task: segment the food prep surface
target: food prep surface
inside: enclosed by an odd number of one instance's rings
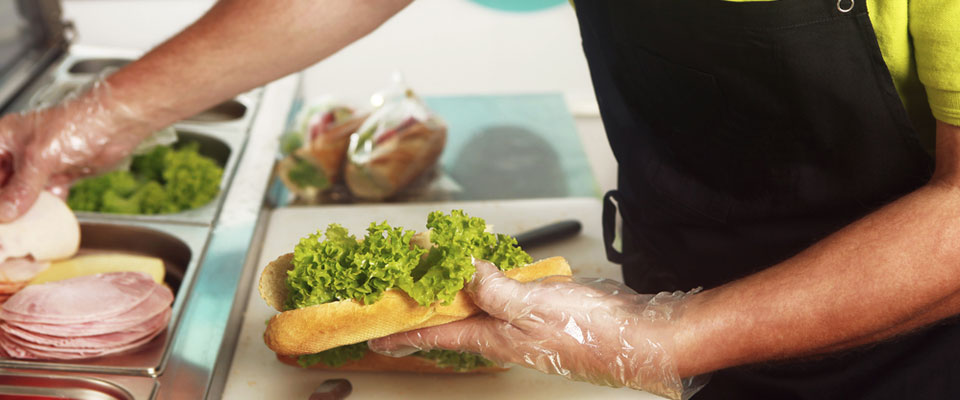
[[[655,399],[659,397],[633,390],[605,388],[547,375],[521,367],[513,367],[510,371],[498,374],[462,375],[442,375],[399,373],[348,372],[308,370],[282,364],[263,343],[264,322],[277,312],[260,299],[256,283],[250,287],[239,338],[222,396],[229,399],[306,398],[327,379],[346,378],[353,384],[351,399],[413,398],[423,399],[478,398],[571,399],[593,398],[612,399]],[[583,222],[583,234],[529,250],[535,260],[560,255],[569,261],[575,276],[622,279],[619,267],[605,260],[600,224],[601,203],[595,198],[568,198],[561,199],[513,200],[505,201],[388,205],[368,205],[282,208],[271,213],[257,264],[256,278],[264,266],[275,258],[292,250],[300,238],[332,223],[341,224],[352,232],[361,233],[372,222],[384,221],[410,229],[422,230],[430,211],[461,209],[474,216],[483,218],[499,232],[515,234],[563,219],[575,218]]]

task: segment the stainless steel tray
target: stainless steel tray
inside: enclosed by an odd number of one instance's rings
[[[72,47],[63,60],[56,65],[48,75],[52,76],[56,81],[69,82],[86,82],[114,68],[119,68],[137,58],[143,53],[138,51],[77,45]],[[249,126],[255,115],[262,90],[258,88],[247,92],[178,123],[183,126],[224,130],[235,130],[247,135]]]
[[[170,339],[175,335],[182,309],[190,296],[193,280],[205,249],[210,231],[209,227],[129,221],[119,224],[105,221],[81,220],[81,251],[113,251],[145,255],[163,259],[166,271],[165,282],[176,293],[172,309],[172,317],[166,331],[144,346],[128,352],[85,360],[61,361],[39,361],[8,359],[0,359],[0,367],[9,367],[63,371],[75,371],[152,376],[158,376],[162,371],[168,356]]]
[[[244,147],[245,138],[240,134],[222,130],[203,129],[176,126],[179,139],[178,144],[193,141],[200,143],[199,153],[216,160],[223,168],[223,174],[218,195],[206,205],[177,213],[149,215],[116,214],[93,212],[77,212],[78,216],[84,218],[95,218],[113,221],[167,222],[209,226],[213,223],[222,202],[225,193],[233,178],[237,163]]]
[[[0,370],[0,398],[11,398],[24,399],[65,398],[83,400],[128,400],[152,398],[157,390],[157,383],[152,378],[108,376],[86,374],[82,376],[73,374],[53,374],[37,371],[18,371]]]

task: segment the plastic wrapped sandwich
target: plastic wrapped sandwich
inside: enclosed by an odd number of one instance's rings
[[[377,107],[350,138],[344,177],[346,183],[354,197],[365,200],[383,200],[393,196],[435,165],[446,143],[447,128],[443,121],[433,114],[405,83],[399,74],[395,74],[392,85],[384,91],[373,96],[373,102]]]
[[[358,117],[353,109],[331,100],[321,100],[318,104],[308,108],[301,114],[295,130],[285,135],[280,146],[285,156],[278,166],[278,175],[290,191],[308,202],[314,202],[322,192],[327,190],[340,181],[342,166],[350,140],[351,134],[355,132],[363,121],[365,117]]]

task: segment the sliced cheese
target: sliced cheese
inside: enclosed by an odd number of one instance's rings
[[[158,258],[137,255],[121,254],[93,254],[89,255],[83,255],[64,260],[51,263],[50,267],[35,277],[29,284],[36,284],[73,278],[83,276],[109,272],[131,271],[148,273],[157,283],[162,283],[165,271],[163,261]]]

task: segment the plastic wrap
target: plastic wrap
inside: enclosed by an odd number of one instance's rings
[[[372,101],[377,107],[350,138],[347,162],[345,168],[345,181],[352,194],[358,198],[368,200],[381,200],[391,197],[435,165],[446,143],[446,126],[437,116],[433,115],[419,97],[408,87],[399,74],[395,74],[392,85],[384,91],[373,96]]]
[[[490,263],[476,261],[477,274],[467,288],[473,300],[487,315],[429,328],[397,334],[368,342],[373,351],[396,356],[437,348],[472,352],[501,363],[519,365],[577,380],[615,387],[630,387],[674,399],[688,399],[707,382],[705,377],[681,379],[677,372],[674,355],[673,323],[683,312],[686,297],[694,293],[666,292],[655,295],[640,295],[619,283],[607,280],[596,280],[576,282],[565,278],[549,278],[540,282],[521,283],[507,278]]]
[[[55,192],[64,193],[64,188],[78,178],[91,175],[114,168],[125,159],[151,133],[149,122],[139,119],[135,113],[112,96],[110,87],[102,79],[90,84],[81,95],[67,95],[62,102],[29,112],[4,116],[0,121],[0,178],[5,184],[0,191],[0,221],[9,221],[26,211],[45,187]]]
[[[321,99],[306,107],[299,115],[294,129],[281,137],[281,150],[284,156],[278,165],[278,175],[290,191],[307,202],[312,202],[322,192],[340,182],[343,163],[349,143],[351,134],[355,132],[364,120],[364,116],[357,116],[353,109],[331,99]]]

